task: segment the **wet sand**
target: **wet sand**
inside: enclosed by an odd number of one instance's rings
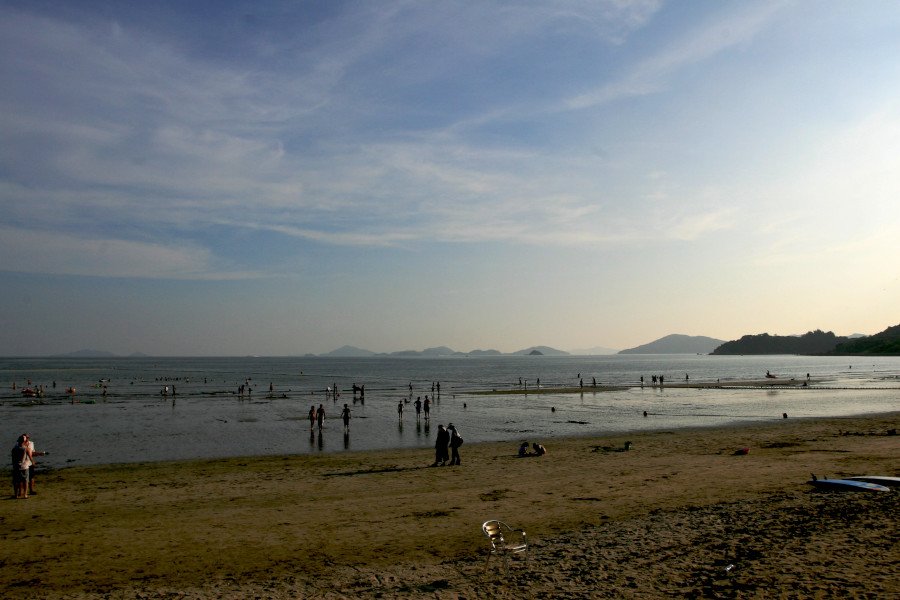
[[[788,420],[773,424],[540,441],[548,447],[547,456],[518,458],[516,444],[465,444],[460,467],[429,467],[434,457],[424,450],[389,451],[69,468],[39,475],[35,497],[0,502],[0,518],[5,538],[0,551],[0,586],[6,596],[56,599],[141,598],[383,598],[797,598],[900,598],[900,493],[821,493],[805,483],[813,472],[820,476],[900,475],[900,436],[887,434],[900,426],[900,413],[861,418]],[[530,569],[517,557],[508,578],[496,557],[483,573],[487,544],[479,525],[494,517],[526,530],[532,548]]]
[[[519,387],[508,389],[479,390],[466,393],[470,395],[520,395],[543,394],[574,394],[592,392],[599,392],[620,391],[633,388],[664,389],[668,388],[683,389],[713,389],[736,388],[804,387],[813,386],[820,381],[811,379],[779,378],[767,378],[754,380],[739,380],[720,382],[703,381],[693,382],[683,380],[667,381],[662,384],[648,382],[644,385],[624,386],[599,383],[595,385],[591,383],[586,385],[559,387],[547,386]]]

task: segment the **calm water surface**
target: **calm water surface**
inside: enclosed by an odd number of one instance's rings
[[[594,356],[588,357],[511,356],[467,358],[208,358],[0,359],[0,426],[10,448],[20,433],[32,433],[38,450],[51,451],[40,463],[54,467],[144,461],[333,452],[398,448],[423,448],[423,462],[429,459],[438,424],[456,423],[467,443],[487,441],[544,441],[556,437],[778,420],[785,411],[792,417],[837,416],[900,411],[900,357],[820,357],[786,356],[721,357],[701,355]],[[813,384],[807,389],[730,389],[716,390],[639,387],[640,376],[664,375],[669,383],[729,381],[761,380],[767,371],[803,382],[809,372]],[[472,395],[474,391],[520,389],[519,378],[533,390],[539,378],[542,388],[585,385],[584,394]],[[311,431],[306,417],[311,405],[323,404],[327,417],[323,432]],[[411,401],[427,395],[434,398],[430,421],[417,419]],[[345,435],[339,413],[346,402],[353,414],[350,432]],[[43,385],[43,399],[25,399],[20,389]],[[593,378],[600,385],[628,385],[623,391],[592,392]],[[365,398],[353,397],[353,384],[366,386]],[[335,398],[324,390],[337,386],[340,395]],[[401,421],[396,408],[402,402],[406,410]],[[432,394],[432,384],[439,382],[440,394]]]

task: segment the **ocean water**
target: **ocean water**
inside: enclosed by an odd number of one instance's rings
[[[840,416],[900,411],[900,357],[717,356],[697,355],[616,355],[612,356],[565,356],[309,358],[242,357],[232,358],[0,359],[0,426],[10,448],[20,433],[31,433],[37,449],[51,452],[38,462],[50,467],[184,459],[321,453],[398,448],[422,448],[423,462],[429,462],[438,424],[455,423],[467,442],[510,441],[511,451],[523,440],[545,442],[555,437],[639,431],[780,420],[785,412],[791,417]],[[767,371],[800,382],[809,374],[813,383],[807,388],[776,389],[736,388],[712,390],[649,386],[651,375],[664,375],[667,383],[731,382],[762,379]],[[520,388],[520,380],[530,388],[576,387],[584,380],[583,394],[473,395],[475,391],[501,391]],[[306,416],[311,406],[324,405],[327,420],[323,431],[311,430]],[[430,420],[416,418],[412,400],[434,398]],[[345,402],[353,412],[350,431],[345,434],[339,415]],[[43,386],[43,398],[24,398],[21,388]],[[598,393],[591,389],[595,378],[598,386],[616,384],[628,389]],[[365,399],[353,395],[352,385],[366,385]],[[401,420],[396,409],[402,403],[405,409]],[[440,381],[440,395],[431,390]],[[325,391],[337,386],[338,396]],[[639,387],[642,375],[648,385]]]

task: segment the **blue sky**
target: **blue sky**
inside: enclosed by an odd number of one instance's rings
[[[820,328],[840,334],[875,333],[900,322],[900,11],[893,2],[663,2],[659,1],[425,2],[30,2],[0,0],[0,305],[5,323],[0,355],[39,355],[87,348],[164,355],[286,355],[327,352],[346,343],[382,352],[447,345],[460,351],[493,348],[509,353],[536,344],[565,349],[633,347],[672,333],[734,339],[748,333],[794,334]]]

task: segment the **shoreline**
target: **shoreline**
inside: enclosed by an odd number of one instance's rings
[[[432,451],[414,449],[70,467],[39,474],[33,499],[0,501],[0,520],[8,534],[1,555],[0,585],[46,599],[163,598],[178,596],[240,600],[252,598],[525,598],[550,597],[662,598],[677,595],[744,597],[785,589],[780,597],[824,596],[868,589],[872,597],[895,597],[900,591],[900,565],[896,560],[897,528],[874,526],[900,513],[900,494],[827,494],[805,485],[810,476],[900,475],[900,436],[886,434],[900,425],[900,412],[855,417],[793,419],[777,422],[540,440],[549,449],[546,457],[516,457],[517,444],[495,442],[462,446],[462,467],[431,467]],[[486,542],[479,525],[494,517],[526,530],[534,552],[530,570],[514,559],[510,584],[495,557],[483,575]],[[724,560],[737,565],[733,574],[723,576]],[[842,563],[835,566],[832,554],[841,547]],[[751,448],[746,456],[733,454],[741,447]]]
[[[723,424],[695,424],[688,426],[662,427],[655,429],[632,429],[599,433],[586,433],[582,435],[548,436],[535,436],[525,432],[522,437],[529,437],[544,444],[573,443],[580,441],[613,438],[623,438],[659,434],[689,434],[700,435],[705,431],[727,431],[761,427],[776,427],[788,421],[795,423],[818,421],[832,421],[836,423],[843,421],[855,422],[861,420],[897,417],[897,427],[892,429],[900,432],[900,411],[886,411],[822,417],[818,416],[778,417],[774,415],[766,419],[742,420],[738,418]],[[114,462],[91,464],[70,464],[54,467],[44,467],[38,463],[37,477],[41,477],[74,469],[85,469],[157,467],[161,465],[189,465],[200,462],[311,459],[318,457],[340,456],[358,461],[366,456],[382,454],[391,455],[400,454],[433,455],[433,447],[417,447],[379,448],[364,450],[344,450],[319,454],[283,453],[252,455],[239,455]],[[522,440],[492,440],[467,443],[466,447],[470,450],[484,446],[506,447],[516,449]],[[647,415],[654,416],[655,412]]]
[[[789,387],[793,386],[806,389],[820,389],[812,385],[818,380],[810,379],[795,379],[774,378],[759,380],[740,380],[720,382],[697,382],[693,383],[677,382],[661,384],[653,383],[642,385],[638,384],[630,385],[602,385],[554,387],[543,386],[530,388],[479,390],[455,393],[459,396],[466,395],[518,395],[541,394],[574,394],[590,392],[600,392],[621,391],[633,389],[719,389],[742,388]],[[900,387],[889,387],[888,389],[896,389],[900,392]]]

